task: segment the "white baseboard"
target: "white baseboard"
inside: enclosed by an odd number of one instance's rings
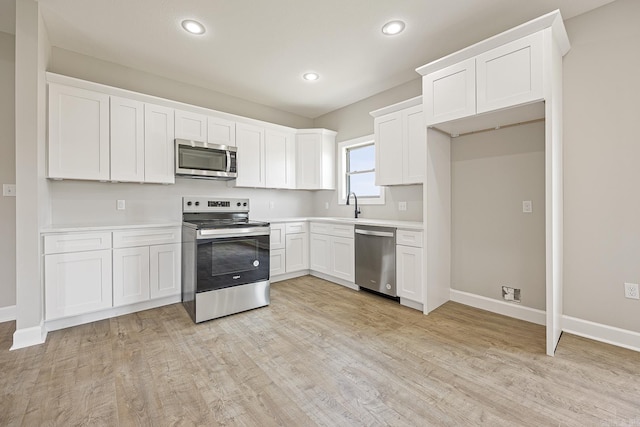
[[[505,302],[457,290],[451,289],[450,294],[451,301],[460,303],[499,314],[541,325],[546,325],[546,312],[541,310],[535,309],[512,303]]]
[[[47,331],[53,331],[79,325],[106,319],[118,316],[159,307],[180,302],[181,302],[181,295],[177,295],[171,296],[133,304],[75,316],[46,321],[45,325]]]
[[[358,286],[351,282],[346,281],[342,279],[319,272],[311,270],[310,275],[326,280],[333,283],[339,284],[348,288],[355,290],[360,290],[359,286]]]
[[[304,276],[309,274],[309,270],[302,270],[300,271],[292,272],[270,277],[270,283],[275,283],[286,280]]]
[[[43,322],[38,326],[28,328],[18,329],[14,332],[13,339],[13,344],[10,350],[15,350],[36,345],[42,344],[46,341],[47,331],[44,326]]]
[[[12,305],[14,306],[0,307],[0,323],[10,321],[16,320],[16,305]]]
[[[407,307],[423,312],[423,304],[418,302],[413,301],[402,297],[400,297],[400,304]]]
[[[564,315],[562,317],[562,331],[587,338],[640,352],[640,333],[576,318]]]

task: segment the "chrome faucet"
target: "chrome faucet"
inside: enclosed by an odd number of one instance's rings
[[[354,217],[358,219],[358,215],[362,213],[358,207],[357,197],[355,193],[354,192],[350,192],[347,196],[346,201],[346,205],[350,205],[349,200],[350,196],[353,195],[355,200],[355,206]]]

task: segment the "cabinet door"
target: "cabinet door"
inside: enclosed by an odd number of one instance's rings
[[[295,188],[295,138],[293,133],[288,133],[270,130],[266,130],[265,137],[265,167],[266,179],[265,183],[267,188]]]
[[[430,74],[423,77],[423,102],[426,119],[426,125],[431,125],[469,116],[476,113],[475,59],[471,58]]]
[[[422,267],[423,263],[422,257],[423,253],[423,248],[397,245],[396,248],[396,261],[397,291],[399,296],[416,302],[423,303],[423,271]]]
[[[148,300],[150,295],[149,282],[149,247],[140,247],[117,249],[113,249],[113,300],[114,306],[120,306]]]
[[[275,276],[286,273],[286,262],[285,249],[272,249],[270,253],[270,275]]]
[[[271,250],[278,249],[285,249],[286,245],[285,236],[285,224],[271,224],[270,229],[270,246]]]
[[[542,31],[496,48],[476,57],[477,77],[477,112],[481,113],[531,102],[543,99],[542,52]]]
[[[237,174],[236,185],[240,187],[265,187],[265,156],[264,133],[264,128],[256,126],[238,123],[236,127],[237,163],[238,174]]]
[[[208,117],[207,142],[217,144],[232,146],[236,146],[236,123],[232,121],[216,117],[212,117]]]
[[[296,137],[296,188],[303,189],[321,189],[321,165],[322,143],[320,134],[298,134]]]
[[[53,178],[83,179],[94,180],[108,180],[110,176],[109,143],[109,95],[86,90],[49,83],[49,127],[48,150],[48,177]]]
[[[403,111],[403,126],[404,130],[403,149],[403,174],[402,179],[404,184],[423,183],[426,169],[426,125],[422,105],[409,108]]]
[[[176,243],[172,244],[149,246],[150,276],[150,298],[159,298],[181,294],[181,244]]]
[[[374,128],[376,155],[376,172],[375,180],[376,185],[393,185],[402,184],[403,176],[403,160],[402,147],[403,135],[402,112],[398,111],[390,114],[375,118],[374,123]]]
[[[174,110],[170,108],[149,104],[145,104],[144,122],[145,148],[145,182],[173,184],[175,180],[174,151],[174,140],[175,136],[174,125]]]
[[[330,244],[331,268],[331,275],[350,282],[354,282],[355,278],[354,274],[355,268],[355,258],[354,239],[352,238],[338,237],[331,237]]]
[[[145,178],[145,135],[144,104],[138,101],[112,96],[110,100],[110,147],[111,159],[110,174],[111,180],[118,181],[128,181],[143,182]]]
[[[44,259],[45,303],[45,319],[49,320],[91,312],[112,307],[112,264],[111,249],[94,251],[46,255]]]
[[[290,234],[286,235],[286,273],[309,269],[309,245],[308,234],[304,233],[297,234]]]
[[[310,269],[316,271],[323,273],[330,274],[331,270],[330,265],[330,236],[311,233],[310,236]]]
[[[175,138],[179,138],[184,139],[205,142],[207,141],[207,116],[200,114],[177,110],[175,112]]]

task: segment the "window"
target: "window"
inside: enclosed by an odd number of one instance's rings
[[[339,189],[338,200],[339,204],[345,204],[347,195],[351,192],[355,193],[358,199],[358,204],[384,204],[384,187],[375,185],[375,147],[373,135],[363,137],[339,143]]]

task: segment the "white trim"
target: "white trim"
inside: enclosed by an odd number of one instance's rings
[[[621,347],[640,352],[640,333],[615,327],[597,323],[564,315],[562,315],[562,331],[586,338]]]
[[[545,325],[546,319],[546,312],[541,310],[489,298],[457,290],[450,289],[450,300],[456,302],[510,317],[522,320],[541,325]]]
[[[330,282],[340,285],[344,286],[353,290],[359,291],[360,290],[359,286],[351,282],[346,281],[342,279],[323,273],[311,270],[309,274],[312,276],[317,277]]]
[[[286,280],[295,278],[305,276],[309,274],[309,270],[302,270],[294,272],[286,273],[274,276],[270,276],[270,280],[269,278],[271,284]]]
[[[338,152],[337,165],[337,172],[338,176],[337,185],[337,201],[338,205],[346,205],[345,182],[345,171],[346,150],[349,148],[370,144],[375,144],[375,138],[374,134],[364,136],[344,141],[338,143],[337,154]],[[385,205],[386,187],[380,185],[381,191],[380,196],[375,198],[365,198],[363,197],[358,199],[358,205]]]
[[[14,332],[13,337],[13,344],[10,350],[15,350],[24,348],[36,345],[42,344],[46,341],[47,331],[44,326],[44,322],[40,322],[42,323],[38,326],[28,328],[18,329]]]
[[[12,305],[14,306],[0,307],[0,323],[9,321],[13,321],[16,320],[16,305]]]
[[[171,296],[113,308],[85,314],[58,319],[46,321],[45,325],[47,331],[53,331],[83,324],[115,317],[136,312],[150,309],[181,302],[181,294]]]
[[[423,312],[423,304],[419,302],[414,301],[401,297],[400,298],[400,304],[407,307]]]

